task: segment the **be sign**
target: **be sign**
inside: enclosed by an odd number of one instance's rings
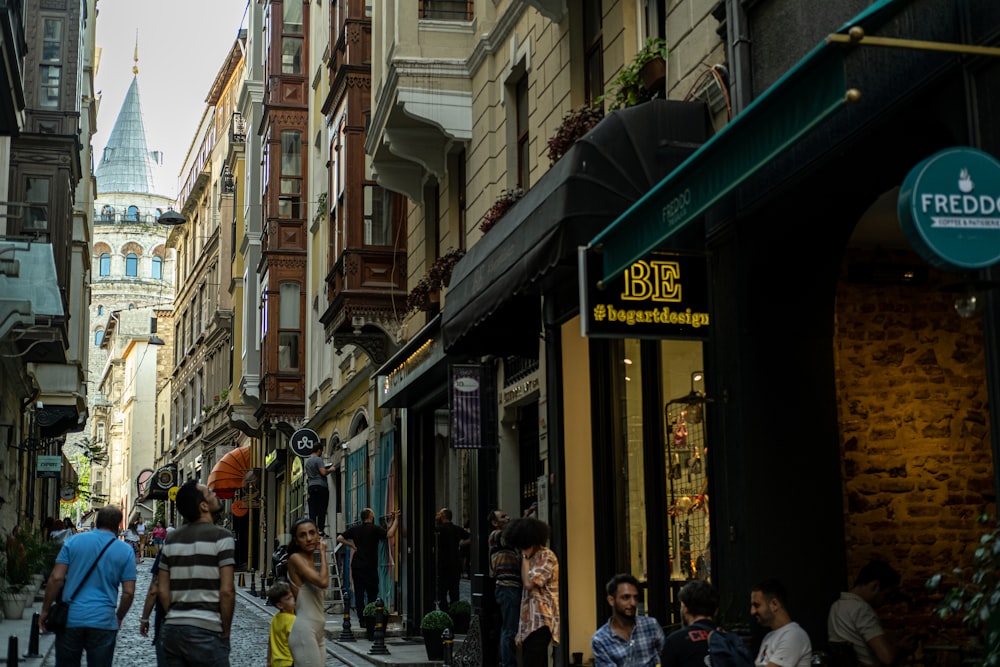
[[[317,433],[311,429],[303,428],[294,432],[289,440],[289,445],[293,453],[297,456],[305,458],[311,455],[315,448],[320,443],[320,439]]]
[[[907,238],[916,251],[926,260],[941,269],[953,271],[964,271],[992,266],[1000,262],[1000,161],[986,153],[969,147],[954,147],[940,151],[921,162],[909,172],[901,187],[897,208],[900,223]]]

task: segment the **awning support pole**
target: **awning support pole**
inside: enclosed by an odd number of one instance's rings
[[[852,26],[846,34],[835,33],[828,35],[825,41],[829,43],[850,44],[919,50],[944,52],[986,56],[1000,56],[1000,47],[991,47],[954,43],[884,37],[866,36],[863,29],[858,26]]]

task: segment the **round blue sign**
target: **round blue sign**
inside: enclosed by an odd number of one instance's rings
[[[1000,161],[986,153],[969,147],[955,147],[940,151],[920,163],[908,173],[901,188],[897,206],[898,217],[904,233],[915,250],[930,263],[945,270],[960,271],[985,268],[1000,262]]]
[[[289,446],[294,455],[304,458],[309,457],[317,446],[321,443],[318,435],[314,430],[307,428],[300,428],[293,433],[289,440]]]

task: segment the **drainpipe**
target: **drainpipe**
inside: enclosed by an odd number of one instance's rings
[[[752,82],[750,42],[746,13],[743,8],[743,0],[725,0],[726,8],[727,42],[727,55],[730,65],[730,101],[733,117],[742,112],[753,99]]]

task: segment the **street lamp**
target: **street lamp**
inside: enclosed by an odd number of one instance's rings
[[[164,212],[157,220],[158,224],[166,226],[178,226],[186,223],[187,219],[181,214],[169,208],[168,211]]]

